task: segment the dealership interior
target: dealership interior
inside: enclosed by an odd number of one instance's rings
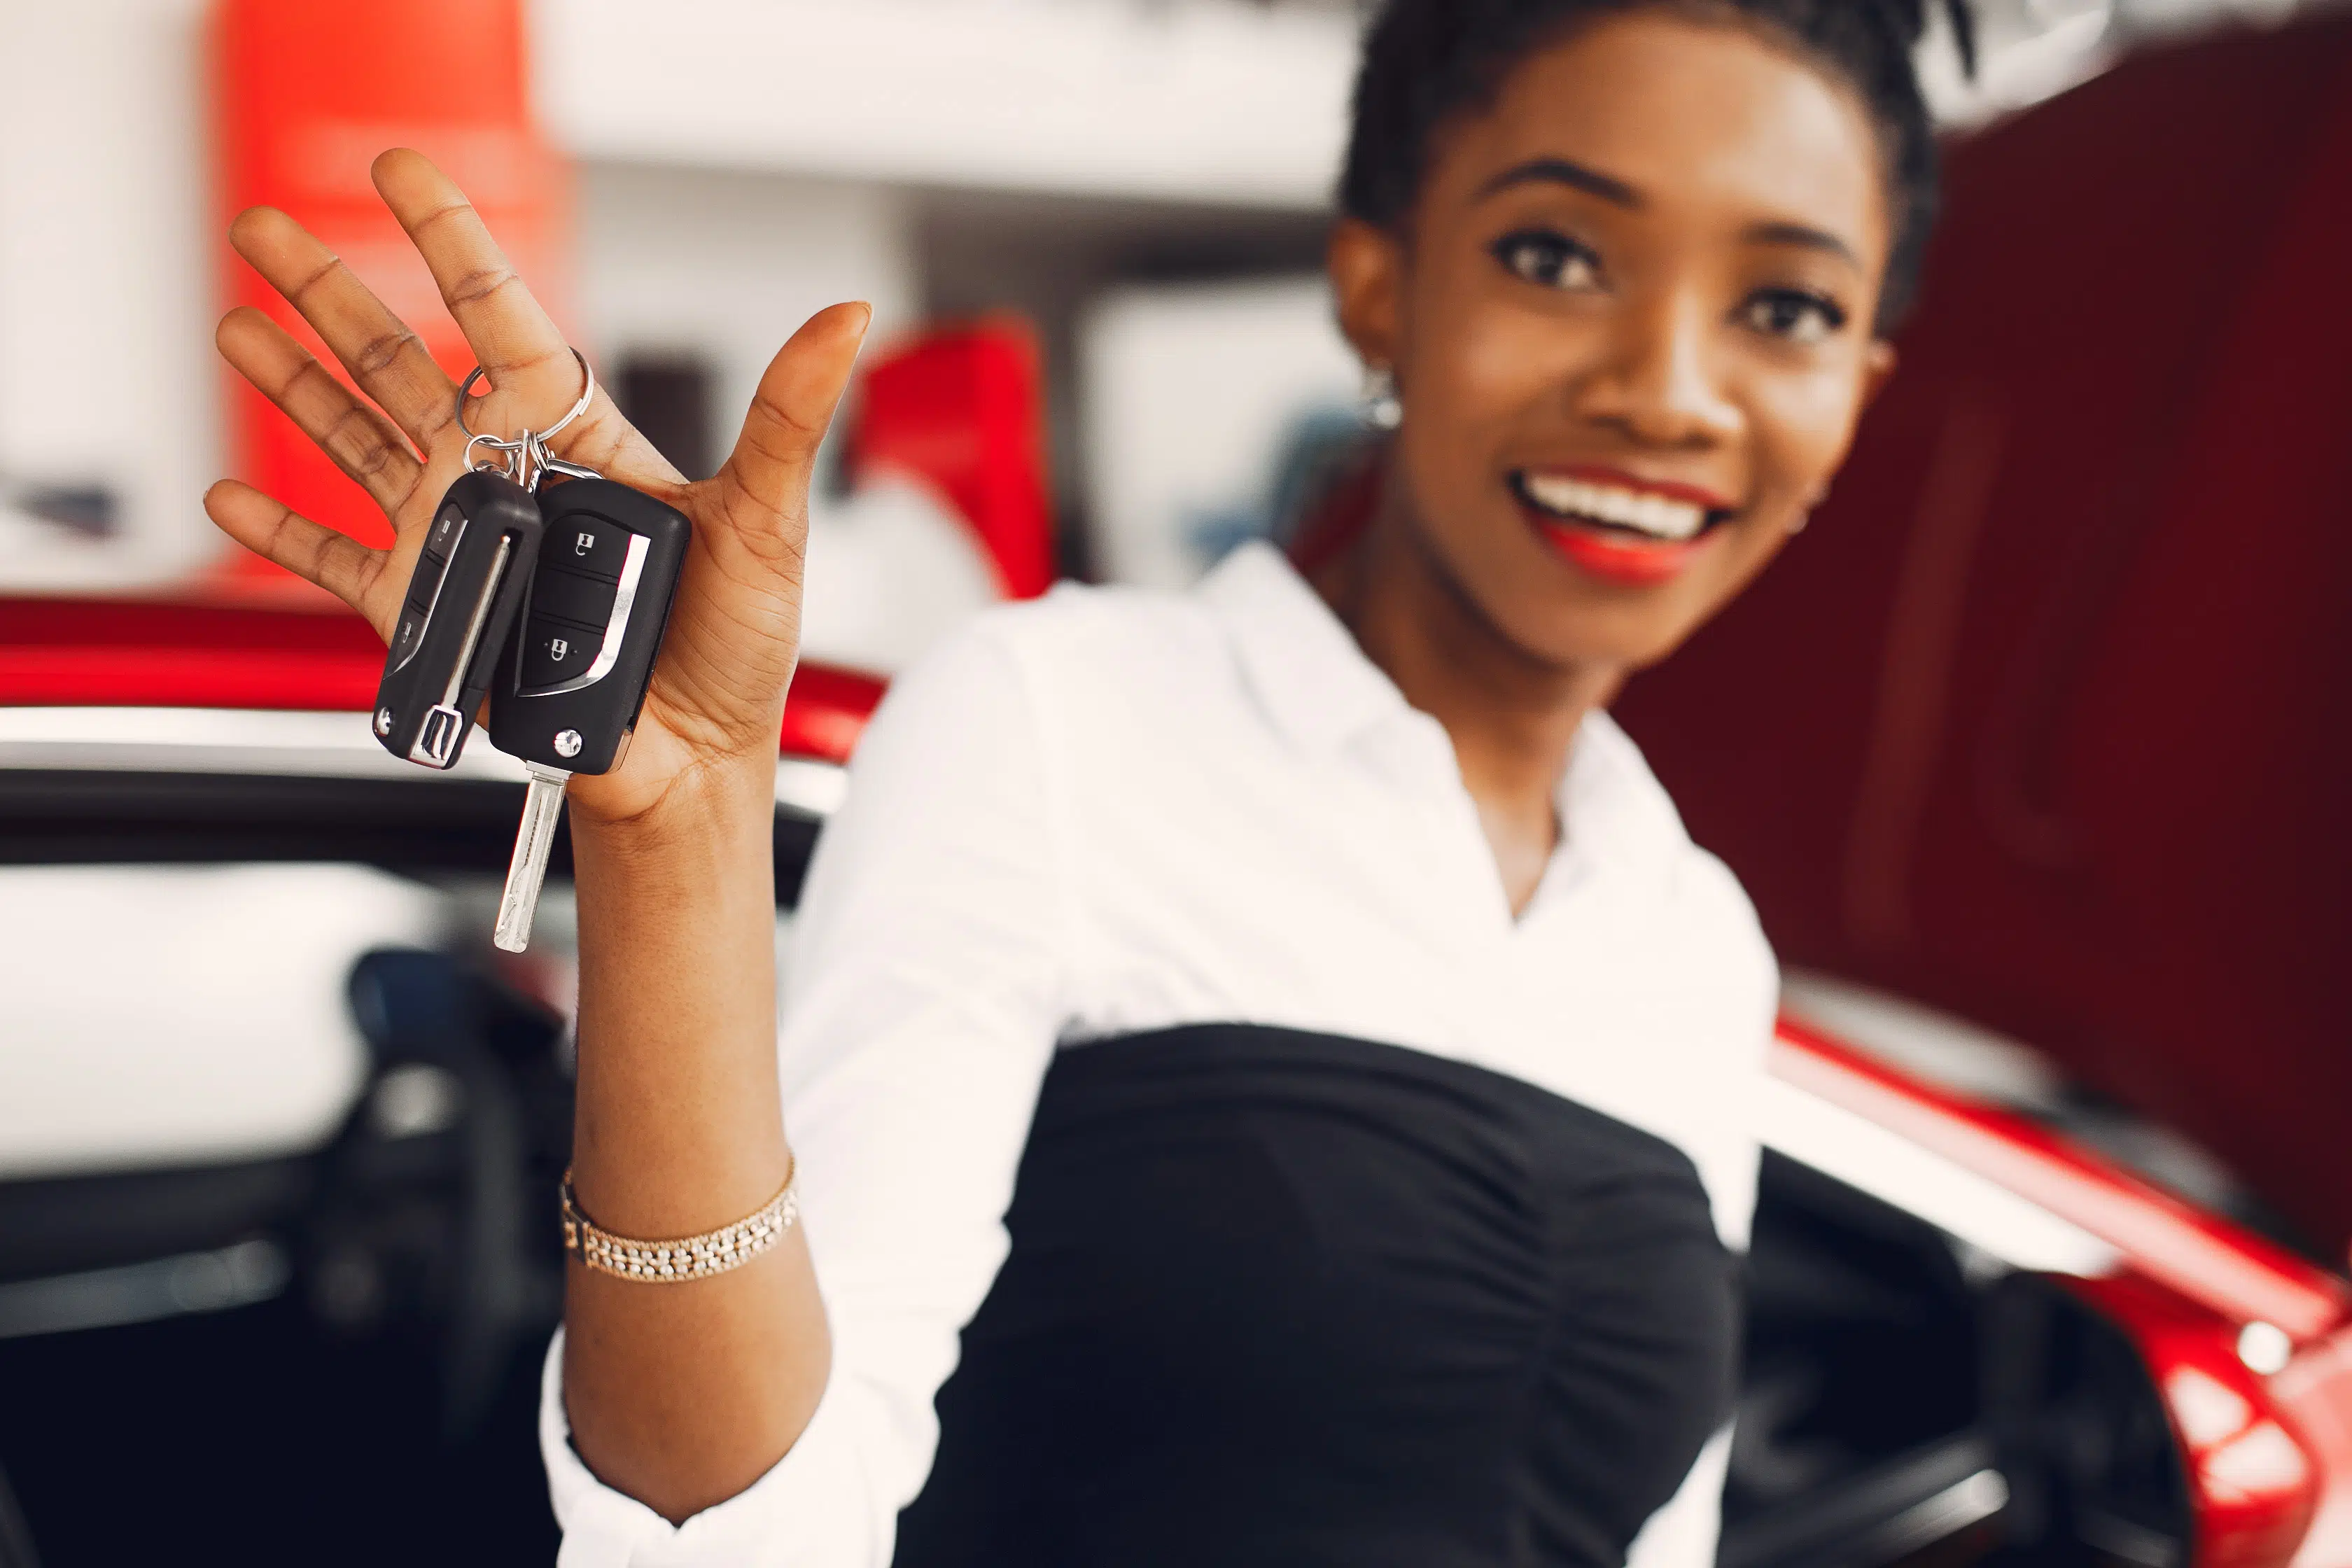
[[[799,940],[803,884],[841,905],[817,846],[859,817],[857,742],[898,678],[1027,602],[1192,604],[1261,557],[1340,605],[1327,569],[1408,451],[1412,397],[1342,333],[1333,215],[1370,0],[0,0],[0,1568],[221,1557],[246,1562],[884,1564],[782,1541],[732,1557],[647,1512],[637,1554],[589,1545],[550,1488],[551,1442],[579,1469],[549,1348],[587,1256],[570,1236],[583,973],[598,910],[555,817],[568,768],[501,741],[493,679],[517,708],[621,674],[642,705],[671,603],[656,542],[548,641],[551,546],[510,635],[485,590],[425,726],[392,743],[394,675],[431,633],[433,589],[370,620],[215,526],[207,489],[226,477],[376,549],[395,532],[342,463],[224,363],[215,324],[247,310],[323,358],[333,341],[230,245],[231,219],[261,205],[289,214],[405,324],[453,383],[477,356],[369,169],[386,148],[415,147],[457,184],[614,408],[683,483],[724,484],[745,409],[772,405],[777,347],[824,306],[866,300],[873,324],[816,455],[773,798],[774,949],[785,1009],[835,946]],[[1742,1115],[1755,1173],[1729,1414],[1693,1473],[1721,1480],[1700,1545],[1656,1531],[1590,1555],[1540,1543],[1378,1561],[1849,1568],[1964,1563],[2352,1568],[2352,3],[2321,0],[1850,0],[1920,24],[1911,56],[1944,168],[1920,296],[1803,537],[1674,658],[1609,687],[1607,721],[1688,838],[1736,878],[1780,966],[1778,1009]],[[598,475],[517,437],[499,479],[565,541]],[[547,884],[519,943],[507,876],[529,801]],[[1613,0],[1601,11],[1833,13],[1840,0]],[[1243,775],[1218,758],[1154,783],[1174,803]],[[1002,875],[979,849],[940,857],[938,883]],[[1570,9],[1568,0],[1462,0],[1462,15]],[[1268,1544],[1234,1563],[1371,1561]],[[528,673],[582,650],[598,662],[569,686]],[[1067,1568],[1125,1559],[1069,1530]]]

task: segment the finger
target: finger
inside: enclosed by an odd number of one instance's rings
[[[563,338],[505,256],[460,188],[420,153],[394,148],[378,156],[372,170],[377,189],[424,258],[448,309],[502,402],[489,416],[491,426],[539,428],[553,424],[579,396],[582,375]]]
[[[213,521],[238,543],[323,589],[374,621],[367,607],[369,594],[381,578],[388,554],[364,546],[346,535],[308,520],[258,489],[236,480],[222,479],[210,488],[204,498],[205,510]],[[380,635],[388,630],[388,624],[376,626]]]
[[[307,320],[358,384],[419,449],[429,450],[453,419],[454,386],[415,333],[317,238],[289,216],[274,208],[254,207],[238,216],[228,232],[232,246]]]
[[[741,526],[772,531],[780,518],[795,515],[802,510],[820,445],[846,385],[872,316],[870,304],[850,303],[832,306],[806,321],[777,354],[762,376],[734,450],[716,479],[730,516]]]
[[[320,364],[294,338],[258,310],[245,306],[230,312],[216,328],[216,343],[225,359],[276,405],[348,476],[362,486],[387,516],[396,516],[422,479],[424,468],[389,422]]]

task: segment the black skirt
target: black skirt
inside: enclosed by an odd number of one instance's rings
[[[1090,1043],[1060,1052],[1045,1082],[1008,1219],[1012,1252],[962,1342],[962,1363],[938,1396],[942,1438],[926,1490],[901,1516],[901,1568],[1231,1568],[1234,1565],[1615,1565],[1728,1413],[1735,1371],[1736,1274],[1689,1157],[1666,1141],[1513,1078],[1397,1047],[1255,1026],[1206,1025]]]

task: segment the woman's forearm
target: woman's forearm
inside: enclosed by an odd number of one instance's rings
[[[570,416],[583,363],[515,273],[460,189],[416,152],[393,148],[376,158],[370,175],[432,275],[492,389],[473,410],[480,430],[545,430],[556,457],[578,460],[683,512],[692,539],[629,755],[605,774],[578,777],[570,794],[582,921],[576,1188],[590,1220],[639,1240],[688,1236],[748,1217],[772,1198],[787,1170],[775,1058],[772,843],[774,740],[797,647],[809,479],[873,312],[863,303],[840,304],[811,317],[768,364],[732,452],[717,475],[688,484],[588,378],[588,399]],[[743,1268],[691,1283],[650,1286],[572,1268],[567,1285],[566,1399],[579,1454],[607,1482],[677,1519],[741,1490],[793,1445],[813,1414],[830,1366],[824,1316],[805,1247],[795,1231]],[[265,312],[247,305],[229,313],[215,334],[223,354],[376,500],[394,527],[392,550],[369,549],[236,480],[207,491],[205,510],[233,538],[338,597],[389,637],[446,487],[476,466],[476,447],[449,411],[467,397],[423,353],[418,337],[318,239],[279,211],[254,207],[232,225],[231,242],[326,342],[374,407],[348,390]]]
[[[741,1220],[773,1197],[788,1169],[775,1058],[772,764],[755,759],[727,773],[684,780],[653,809],[624,823],[572,822],[580,922],[579,1074],[574,1173],[581,1208],[602,1228],[641,1239],[688,1236]],[[740,1492],[775,1463],[805,1426],[824,1384],[830,1357],[823,1310],[802,1233],[795,1226],[776,1248],[731,1273],[680,1285],[633,1282],[569,1265],[564,1384],[576,1449],[599,1479],[676,1521]]]

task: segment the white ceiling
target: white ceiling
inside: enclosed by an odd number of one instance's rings
[[[1209,0],[535,0],[533,39],[541,113],[557,141],[580,157],[787,171],[905,184],[1295,208],[1326,204],[1344,133],[1356,21],[1345,6]]]
[[[1326,205],[1340,153],[1360,0],[532,0],[541,110],[558,142],[583,158],[787,172],[922,185],[1312,210]],[[2314,0],[1979,0],[1980,68],[1967,82],[1940,25],[1922,50],[1929,98],[1948,124],[1970,125],[2042,99],[2095,73],[2136,41],[2225,22],[2276,23]]]

